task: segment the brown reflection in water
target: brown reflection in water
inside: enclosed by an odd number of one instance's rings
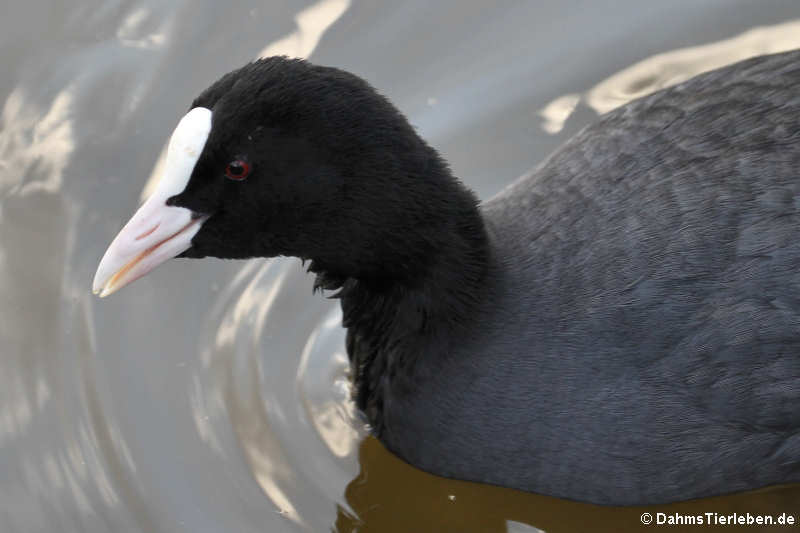
[[[700,531],[702,526],[641,525],[640,518],[643,512],[689,515],[699,515],[707,512],[778,516],[782,513],[791,513],[797,521],[800,516],[800,485],[788,486],[726,496],[665,505],[633,507],[607,507],[575,502],[503,488],[447,479],[432,475],[412,467],[390,453],[372,436],[362,442],[359,452],[361,471],[345,490],[346,501],[356,516],[340,507],[334,529],[338,533],[474,533],[504,533],[508,520],[532,525],[549,533],[576,532],[608,532],[649,531],[661,529],[672,531]],[[791,531],[800,526],[775,526],[771,527],[739,526],[749,531]],[[737,526],[712,526],[712,529],[733,529]]]

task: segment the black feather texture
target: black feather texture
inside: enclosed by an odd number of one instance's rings
[[[183,256],[237,258],[289,255],[303,258],[316,278],[313,288],[340,299],[357,400],[383,444],[408,462],[437,474],[603,504],[654,504],[800,481],[800,50],[747,60],[700,76],[615,109],[573,138],[537,168],[482,205],[391,104],[360,78],[339,70],[284,58],[265,58],[226,75],[194,100],[214,113],[212,131],[186,190],[169,201],[210,216]],[[226,163],[244,157],[252,170],[244,182],[223,179]]]

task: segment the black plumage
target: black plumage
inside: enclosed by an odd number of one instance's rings
[[[383,444],[410,463],[437,474],[603,504],[653,504],[800,481],[800,50],[751,59],[702,75],[609,112],[576,136],[529,174],[481,205],[392,105],[361,79],[339,70],[283,58],[265,58],[225,75],[192,103],[213,110],[213,128],[187,188],[168,202],[210,216],[183,256],[237,258],[285,255],[308,259],[318,288],[338,291],[358,402]],[[245,182],[224,179],[225,165],[234,158],[246,160],[253,170]]]

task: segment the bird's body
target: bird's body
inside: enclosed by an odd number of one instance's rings
[[[328,217],[333,229],[320,227],[315,212],[333,212],[319,197],[297,191],[315,207],[292,218],[291,231],[268,220],[269,244],[252,244],[240,256],[284,254],[311,259],[320,287],[339,290],[359,404],[388,448],[412,464],[437,474],[602,504],[653,504],[750,489],[779,483],[800,482],[800,88],[800,51],[756,58],[702,75],[614,110],[577,135],[532,172],[479,207],[429,146],[381,106],[375,134],[364,117],[369,143],[357,147],[369,164],[346,162],[341,148],[322,165],[326,198],[341,204],[342,219]],[[184,256],[237,256],[229,247],[213,248],[226,227],[211,216]],[[204,213],[229,211],[201,209],[184,197],[199,185],[193,180],[173,204]],[[197,101],[218,113],[213,95],[225,86],[224,78]],[[397,135],[403,149],[391,151],[390,133]],[[294,225],[316,231],[311,239]],[[343,184],[330,188],[333,173]],[[324,149],[308,159],[325,159]],[[319,141],[307,135],[302,146]]]
[[[422,353],[416,359],[432,383],[421,383],[389,412],[387,443],[398,454],[431,471],[575,499],[616,504],[665,502],[800,480],[800,76],[800,52],[759,58],[699,77],[611,112],[576,136],[541,166],[481,206],[493,258],[486,290],[469,333],[458,338],[446,355]]]

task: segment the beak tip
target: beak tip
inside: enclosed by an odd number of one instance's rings
[[[99,287],[93,287],[92,290],[93,295],[103,298],[108,295],[108,292],[106,287],[101,286]]]
[[[118,284],[113,283],[109,280],[102,284],[98,283],[93,284],[92,293],[100,298],[104,298],[110,295],[115,292],[119,288]]]
[[[92,293],[95,295],[100,295],[104,290],[105,284],[100,282],[99,270],[97,274],[96,274],[92,284]]]

